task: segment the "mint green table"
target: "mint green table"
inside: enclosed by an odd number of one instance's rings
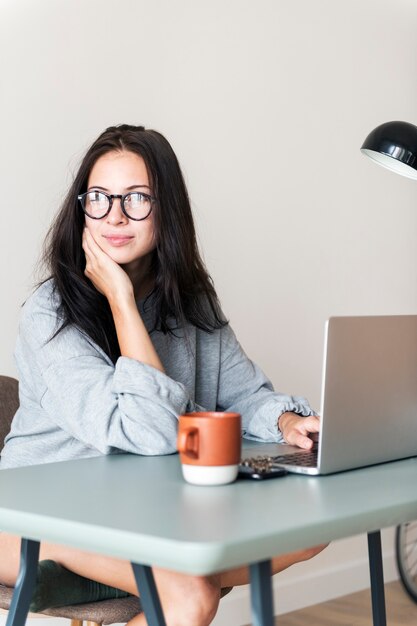
[[[272,594],[269,576],[270,558],[274,555],[365,532],[369,535],[374,625],[385,625],[385,615],[379,529],[417,518],[417,458],[324,477],[291,476],[263,482],[241,481],[223,487],[200,487],[188,485],[183,481],[178,456],[150,457],[116,455],[104,457],[0,471],[0,529],[23,536],[21,573],[8,623],[19,626],[25,622],[35,573],[40,539],[126,559],[132,562],[149,624],[164,624],[153,582],[150,566],[157,566],[191,574],[203,575],[249,563],[251,568],[253,623],[265,626],[273,624]]]

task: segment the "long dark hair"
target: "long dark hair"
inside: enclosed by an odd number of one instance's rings
[[[209,333],[227,323],[222,314],[213,282],[206,269],[199,253],[189,198],[178,160],[168,141],[157,131],[146,129],[142,126],[118,125],[106,129],[89,148],[59,212],[47,235],[42,258],[61,300],[59,315],[62,321],[58,332],[70,324],[74,324],[104,350],[115,363],[120,353],[113,318],[106,298],[97,291],[89,279],[84,275],[85,257],[82,247],[82,234],[84,226],[84,215],[76,197],[87,190],[88,177],[98,158],[111,151],[130,151],[142,157],[146,165],[156,201],[154,208],[154,221],[156,244],[151,263],[154,287],[150,297],[155,316],[152,331],[174,334],[177,327],[184,327],[187,322]]]

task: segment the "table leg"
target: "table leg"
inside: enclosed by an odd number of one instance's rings
[[[155,583],[151,567],[131,562],[136,582],[140,596],[140,600],[147,620],[148,626],[166,626],[166,624],[162,610],[158,593]]]
[[[29,608],[36,579],[40,545],[39,542],[22,538],[21,542],[20,561],[20,565],[19,572],[8,615],[6,626],[24,626],[29,612]]]
[[[368,548],[371,584],[372,605],[373,623],[374,626],[386,626],[386,615],[383,572],[383,568],[380,531],[376,531],[368,534]]]
[[[259,562],[250,565],[250,585],[252,616],[252,622],[253,626],[274,626],[274,616],[272,590],[271,565],[271,561],[267,560]]]

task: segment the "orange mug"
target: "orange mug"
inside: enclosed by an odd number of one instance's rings
[[[187,482],[200,485],[213,485],[226,484],[232,482],[236,479],[241,455],[241,415],[237,413],[215,412],[195,412],[179,416],[179,424],[177,446],[181,460],[183,476]]]

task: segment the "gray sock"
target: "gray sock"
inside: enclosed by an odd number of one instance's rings
[[[52,560],[44,560],[39,562],[38,567],[37,579],[29,610],[32,612],[39,612],[47,608],[85,603],[108,599],[123,598],[131,595],[126,592],[118,589],[83,577],[69,570]]]

